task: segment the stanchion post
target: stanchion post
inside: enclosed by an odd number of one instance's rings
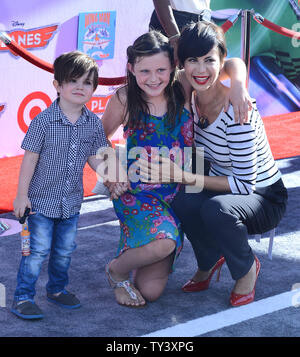
[[[244,61],[246,65],[247,72],[246,85],[248,87],[250,68],[250,42],[251,22],[251,14],[252,14],[251,10],[243,10],[242,12],[241,25],[241,57]]]

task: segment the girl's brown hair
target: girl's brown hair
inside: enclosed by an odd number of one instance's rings
[[[157,31],[150,31],[137,38],[133,44],[127,48],[127,53],[128,61],[133,67],[139,58],[153,55],[164,52],[168,55],[171,65],[174,69],[170,76],[170,80],[168,85],[165,89],[165,95],[167,102],[167,123],[172,127],[175,125],[177,113],[180,116],[184,106],[185,100],[183,89],[176,77],[176,68],[173,53],[173,49],[170,45],[167,37],[166,37]],[[149,107],[142,90],[137,83],[134,75],[127,69],[127,83],[126,87],[127,93],[127,103],[124,121],[128,114],[128,126],[133,128],[139,126],[140,124],[145,125],[144,119],[144,115],[150,115]]]

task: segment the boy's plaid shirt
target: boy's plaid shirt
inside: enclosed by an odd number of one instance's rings
[[[32,120],[21,147],[25,150],[31,151],[39,154],[39,159],[37,164],[29,187],[29,191],[28,195],[32,205],[32,210],[39,212],[48,217],[55,218],[67,218],[79,212],[83,197],[83,169],[89,156],[96,155],[97,150],[101,147],[108,146],[108,144],[101,121],[97,116],[85,107],[83,109],[82,114],[75,124],[72,124],[66,117],[59,107],[58,99],[53,102],[51,106],[42,112]]]

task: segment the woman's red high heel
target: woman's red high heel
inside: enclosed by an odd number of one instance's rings
[[[230,300],[231,305],[235,307],[248,304],[254,301],[256,284],[260,269],[261,265],[257,257],[255,255],[256,269],[256,278],[254,287],[252,291],[248,294],[237,294],[232,291],[231,293]]]
[[[195,292],[202,291],[208,289],[211,279],[216,270],[218,270],[217,279],[217,281],[219,281],[220,273],[222,266],[225,262],[225,258],[221,257],[214,266],[211,271],[207,279],[203,281],[196,282],[192,280],[190,280],[182,286],[182,290],[185,292]]]

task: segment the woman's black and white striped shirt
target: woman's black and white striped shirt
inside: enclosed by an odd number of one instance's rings
[[[249,121],[242,125],[235,123],[233,109],[231,105],[228,112],[221,112],[216,120],[205,129],[200,129],[198,123],[199,119],[195,107],[194,94],[193,92],[192,107],[194,115],[194,137],[196,146],[204,147],[204,156],[211,164],[209,176],[227,176],[232,193],[237,194],[249,194],[255,190],[255,187],[263,187],[268,186],[276,182],[281,176],[271,152],[262,120],[254,102]]]

